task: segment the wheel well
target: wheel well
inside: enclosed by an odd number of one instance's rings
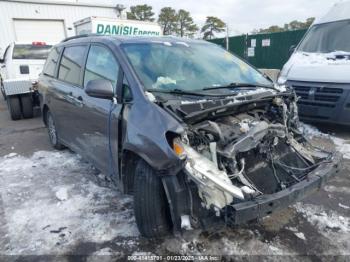
[[[121,165],[121,174],[124,191],[124,193],[129,194],[133,194],[134,184],[134,180],[137,162],[142,159],[140,156],[133,152],[128,150],[124,150],[122,154]]]
[[[46,115],[49,110],[49,107],[45,104],[43,107],[42,113],[44,113],[42,115],[44,124],[46,125],[44,126],[47,126]]]

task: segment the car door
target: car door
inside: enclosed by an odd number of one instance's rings
[[[58,72],[57,81],[52,82],[55,95],[52,102],[52,111],[56,126],[61,140],[76,152],[78,148],[78,145],[75,134],[80,130],[77,126],[83,125],[84,119],[76,118],[76,111],[84,105],[79,98],[79,94],[83,91],[82,82],[82,77],[84,64],[88,47],[88,45],[78,44],[80,45],[66,46],[64,49],[60,61]]]
[[[79,94],[83,103],[83,107],[78,107],[74,114],[75,119],[80,119],[76,129],[76,140],[82,155],[88,158],[98,168],[102,171],[111,174],[117,172],[118,168],[118,119],[122,108],[122,104],[115,104],[112,100],[96,98],[88,96],[83,89]],[[119,64],[116,58],[108,47],[100,44],[91,44],[87,57],[83,80],[84,89],[90,80],[101,79],[105,79],[110,80],[116,92],[117,85],[121,70]],[[110,116],[111,109],[114,109]]]

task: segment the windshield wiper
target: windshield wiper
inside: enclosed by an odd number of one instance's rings
[[[245,87],[258,87],[275,90],[276,91],[280,91],[272,86],[260,84],[244,83],[234,83],[236,82],[221,86],[206,87],[201,90],[207,91],[206,90],[224,89],[226,89],[232,88],[230,89]]]
[[[212,96],[216,97],[221,96],[227,96],[227,94],[209,94],[198,92],[188,91],[180,89],[168,89],[170,90],[162,89],[147,89],[148,92],[153,92],[166,93],[173,94],[186,95],[203,96]]]

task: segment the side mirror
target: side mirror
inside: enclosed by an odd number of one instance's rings
[[[113,87],[111,82],[105,79],[98,79],[94,80],[90,80],[87,84],[86,88],[85,89],[86,94],[87,94],[92,97],[100,98],[105,99],[112,99],[114,96],[114,92]]]
[[[289,55],[292,55],[294,52],[296,48],[296,45],[292,45],[289,50]]]

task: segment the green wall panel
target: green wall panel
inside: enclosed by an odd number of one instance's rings
[[[265,34],[249,35],[236,36],[229,38],[229,50],[235,54],[245,59],[254,66],[258,68],[281,69],[288,59],[290,55],[290,47],[293,45],[297,45],[303,37],[307,30],[297,30],[293,31],[289,31],[276,33]],[[256,44],[254,51],[254,56],[248,56],[248,48],[251,48],[251,40],[255,38]],[[209,41],[225,47],[225,38],[219,38],[215,39]],[[267,40],[268,38],[270,42],[270,46],[263,46],[262,44],[263,40]]]

